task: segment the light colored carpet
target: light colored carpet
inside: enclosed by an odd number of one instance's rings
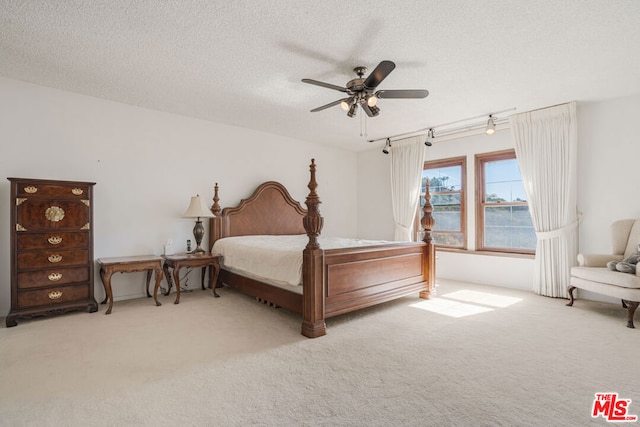
[[[541,297],[528,292],[445,281],[438,282],[438,298],[427,301],[409,297],[366,310],[328,320],[328,335],[312,341],[299,335],[301,318],[287,311],[268,307],[232,290],[222,289],[218,300],[205,290],[182,294],[180,305],[171,304],[175,295],[160,298],[164,305],[155,308],[151,298],[115,302],[112,315],[104,316],[105,305],[95,314],[81,312],[21,322],[13,328],[0,327],[0,425],[120,426],[135,425],[164,426],[290,426],[565,426],[608,425],[603,418],[590,417],[595,392],[618,392],[621,398],[633,399],[628,413],[640,416],[640,377],[636,374],[640,352],[640,331],[625,328],[625,312],[619,305],[579,300],[570,309],[564,300]]]

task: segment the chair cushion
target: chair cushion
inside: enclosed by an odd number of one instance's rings
[[[580,267],[579,266],[571,268],[571,276],[586,280],[619,286],[625,288],[640,289],[640,276],[633,274],[612,271],[606,268],[592,267]]]

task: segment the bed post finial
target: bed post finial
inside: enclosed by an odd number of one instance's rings
[[[319,207],[320,201],[316,191],[317,186],[316,175],[315,176],[316,170],[315,159],[311,159],[310,170],[310,180],[308,186],[310,192],[306,199],[305,203],[307,206],[307,214],[303,219],[303,224],[309,238],[309,241],[306,247],[310,249],[314,249],[319,248],[319,244],[317,238],[320,234],[323,227],[323,219],[320,214]]]
[[[218,183],[215,183],[214,190],[213,204],[211,208],[211,211],[214,215],[219,216],[221,212],[221,209],[219,204],[218,189]]]
[[[435,225],[435,220],[432,215],[433,207],[430,201],[431,197],[429,189],[430,186],[427,180],[425,191],[425,202],[423,208],[423,216],[421,219],[421,225],[424,230],[424,236],[423,240],[426,245],[426,252],[427,262],[424,267],[426,270],[422,273],[427,283],[427,289],[420,292],[420,298],[428,299],[435,294],[435,255],[436,251],[432,236],[432,230]]]
[[[320,200],[316,192],[317,184],[315,174],[316,170],[315,159],[312,158],[310,168],[310,181],[308,185],[310,192],[306,199],[307,212],[303,219],[303,224],[309,240],[306,247],[303,251],[303,265],[302,269],[303,287],[303,296],[302,309],[303,319],[301,331],[304,336],[311,338],[319,337],[326,334],[326,324],[324,319],[325,311],[325,299],[323,273],[323,252],[317,239],[321,232],[323,225],[323,219],[319,211]]]
[[[433,210],[433,206],[430,202],[431,197],[429,189],[429,183],[427,181],[425,191],[425,202],[422,209],[423,211],[423,216],[421,219],[421,224],[424,230],[424,236],[423,241],[428,244],[432,244],[432,230],[435,224],[435,221],[432,215]]]

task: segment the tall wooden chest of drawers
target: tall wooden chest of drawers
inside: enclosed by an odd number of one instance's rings
[[[9,178],[11,190],[11,310],[6,319],[6,327],[17,326],[17,318],[27,318],[64,313],[73,310],[97,311],[98,307],[94,295],[93,230],[92,196],[95,183],[14,178]]]

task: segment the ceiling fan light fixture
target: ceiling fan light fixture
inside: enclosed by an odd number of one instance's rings
[[[369,108],[370,112],[371,110],[372,116],[377,116],[379,114],[380,110],[380,108],[376,106],[370,106]]]
[[[343,100],[340,104],[341,108],[345,111],[348,111],[349,109],[349,103],[345,100]]]
[[[495,123],[492,115],[489,115],[489,117],[486,128],[485,133],[488,135],[493,135],[495,132]]]
[[[356,115],[357,107],[357,103],[353,103],[349,108],[348,113],[347,111],[347,116],[349,117],[353,117]]]
[[[367,100],[367,103],[369,107],[375,107],[377,103],[377,97],[374,95],[370,95]]]

